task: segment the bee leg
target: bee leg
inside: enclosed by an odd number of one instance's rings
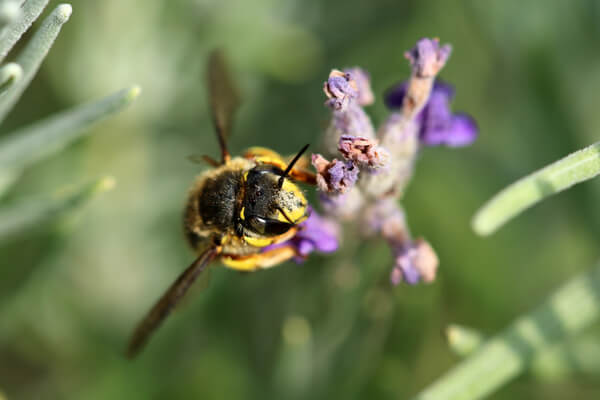
[[[265,269],[273,267],[290,259],[297,255],[294,247],[289,245],[283,245],[285,246],[278,247],[259,253],[245,256],[231,255],[223,255],[221,258],[222,263],[227,267],[240,271],[254,271],[260,269]]]
[[[300,182],[301,182],[312,185],[316,185],[316,175],[313,173],[307,170],[298,168],[294,168],[289,172],[289,176],[294,180]]]

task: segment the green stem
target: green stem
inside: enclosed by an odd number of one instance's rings
[[[500,334],[487,341],[478,350],[415,397],[418,400],[463,400],[483,398],[522,372],[533,358],[549,348],[552,344],[577,333],[597,320],[600,315],[600,265],[591,270],[574,278],[557,291],[542,305],[531,313],[519,318]]]
[[[578,151],[539,170],[521,179],[505,188],[486,203],[475,215],[472,222],[472,227],[478,235],[488,235],[492,233],[512,218],[541,200],[549,196],[562,191],[576,184],[597,176],[600,172],[600,141],[588,147]]]
[[[583,373],[596,377],[600,374],[600,341],[592,335],[585,337],[578,335],[577,337],[562,341],[536,354],[531,361],[529,368],[532,374],[540,379],[553,380],[564,378],[570,374]],[[452,323],[446,330],[446,336],[450,349],[459,356],[464,357],[472,354],[485,343],[485,336],[474,329]]]

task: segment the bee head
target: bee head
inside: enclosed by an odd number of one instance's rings
[[[254,236],[272,237],[284,234],[291,228],[304,220],[307,216],[307,202],[300,188],[289,179],[285,179],[285,172],[277,167],[269,165],[259,165],[249,170],[245,177],[245,193],[240,214],[240,224],[245,232]]]

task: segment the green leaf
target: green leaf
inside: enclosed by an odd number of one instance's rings
[[[471,355],[415,397],[418,400],[466,400],[482,398],[517,376],[529,366],[531,361],[560,341],[575,335],[598,320],[600,316],[600,264],[590,271],[574,278],[560,288],[536,310],[519,318],[502,332],[484,343]]]
[[[60,31],[63,24],[68,21],[72,11],[71,5],[66,4],[61,4],[44,20],[41,26],[22,52],[16,57],[16,63],[22,67],[23,71],[23,77],[19,82],[13,85],[0,96],[0,123],[6,116],[16,103],[35,75],[41,63],[45,57]]]
[[[8,25],[12,23],[18,19],[21,15],[21,0],[2,0],[0,3],[0,29],[4,29]]]
[[[488,201],[475,215],[472,221],[472,226],[475,232],[480,235],[488,235],[494,232],[505,223],[517,215],[545,198],[569,188],[574,185],[592,178],[600,174],[600,141],[588,147],[578,151],[539,170],[527,176],[508,186]]]
[[[0,199],[7,193],[10,188],[16,181],[19,176],[19,174],[14,171],[8,170],[0,170]]]
[[[8,53],[23,34],[39,16],[48,3],[48,0],[27,0],[21,9],[20,15],[9,24],[0,34],[0,62],[5,58]]]
[[[12,86],[12,85],[20,80],[23,74],[21,66],[15,63],[8,63],[0,68],[0,94]]]
[[[19,129],[0,141],[0,170],[19,170],[50,155],[59,151],[74,140],[88,132],[87,128],[94,123],[120,111],[134,100],[139,95],[140,89],[137,85],[130,88],[122,90],[101,100],[80,106],[74,108],[37,122],[29,126]]]
[[[114,179],[110,177],[104,177],[92,183],[87,183],[71,189],[62,191],[55,195],[49,195],[19,203],[20,204],[0,208],[0,241],[13,236],[27,231],[32,228],[47,222],[78,208],[92,199],[96,195],[114,188],[115,183]]]
[[[451,324],[446,328],[445,333],[446,339],[451,350],[456,354],[462,357],[469,355],[478,348],[480,347],[484,340],[484,336],[480,332],[468,327],[456,324]]]

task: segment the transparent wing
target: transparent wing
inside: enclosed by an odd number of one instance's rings
[[[221,149],[223,162],[227,161],[229,157],[226,144],[227,139],[231,130],[233,116],[240,103],[239,97],[230,77],[229,71],[221,50],[214,50],[209,56],[207,76],[211,108],[213,120]]]
[[[162,296],[145,317],[138,325],[131,338],[126,353],[129,358],[135,357],[145,345],[149,338],[180,301],[201,272],[215,259],[218,254],[218,250],[216,246],[211,246],[202,253],[177,279],[169,288],[166,293]]]

